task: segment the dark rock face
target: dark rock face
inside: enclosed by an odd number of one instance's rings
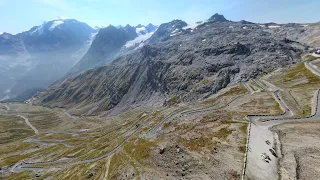
[[[227,22],[228,21],[224,16],[217,13],[213,15],[209,20],[209,21],[218,22]]]
[[[88,69],[103,65],[109,63],[118,57],[122,55],[128,53],[124,46],[129,41],[133,40],[140,35],[144,35],[151,32],[155,31],[157,27],[151,24],[144,26],[140,24],[135,27],[128,25],[124,27],[120,27],[116,28],[116,27],[110,25],[109,27],[101,29],[100,30],[87,53],[85,55],[69,72],[66,76],[71,76],[76,75]],[[144,27],[146,31],[138,32],[137,34],[137,28],[142,28]],[[136,42],[139,43],[141,42]]]
[[[157,28],[158,27],[150,23],[146,26],[147,31],[150,32],[154,32]]]
[[[175,20],[168,23],[161,24],[157,30],[152,36],[149,40],[152,43],[154,43],[167,40],[173,35],[178,34],[184,32],[183,27],[187,26],[187,23],[183,21],[179,20]]]
[[[177,20],[161,25],[150,39],[150,43],[130,54],[120,57],[109,65],[93,69],[52,87],[47,91],[37,96],[36,104],[73,108],[74,113],[89,115],[98,114],[104,111],[111,110],[115,111],[124,109],[130,105],[148,105],[161,106],[165,104],[172,104],[178,101],[193,101],[215,93],[229,84],[247,80],[276,69],[300,61],[300,55],[303,51],[289,42],[275,37],[270,33],[264,31],[260,26],[253,24],[248,24],[245,29],[242,24],[227,21],[223,22],[210,21],[199,26],[192,31],[183,30],[187,23]],[[182,33],[175,33],[180,29]]]
[[[255,23],[243,20],[239,21],[240,24],[255,24]]]
[[[134,27],[128,25],[123,28],[117,28],[113,26],[109,26],[106,28],[100,29],[99,33],[96,36],[89,50],[79,62],[69,71],[68,76],[78,74],[87,69],[89,69],[100,65],[100,66],[106,63],[111,61],[115,58],[117,54],[127,41],[132,40],[137,36],[136,32]]]

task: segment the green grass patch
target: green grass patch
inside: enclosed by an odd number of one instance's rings
[[[237,85],[239,86],[233,87],[231,89],[224,93],[218,96],[220,97],[231,96],[235,96],[248,93],[247,89],[243,86],[241,85]]]
[[[209,83],[209,80],[206,79],[201,81],[197,84],[196,84],[194,88],[196,89]]]
[[[240,152],[245,153],[246,149],[247,138],[248,128],[248,124],[242,124],[244,125],[240,126],[240,128],[239,128],[242,133],[246,135],[244,137],[243,140],[241,142],[240,146],[238,147]]]
[[[201,104],[205,105],[209,105],[214,103],[218,100],[215,98],[212,98],[208,99],[204,100],[206,101],[201,102]]]
[[[320,83],[320,79],[319,77],[315,75],[305,67],[303,63],[300,63],[295,67],[291,69],[286,73],[281,78],[283,82],[288,82],[299,79],[305,79],[308,81],[306,82],[292,86],[292,88],[300,88],[308,86],[312,86],[319,85]]]
[[[22,171],[24,172],[14,173],[13,173],[8,176],[4,178],[7,180],[28,180],[33,179],[30,175],[31,171]]]
[[[177,102],[179,98],[178,96],[174,96],[168,100],[168,102],[173,103]]]
[[[124,150],[133,158],[139,162],[139,163],[144,164],[146,163],[145,159],[149,158],[151,149],[156,145],[156,142],[154,141],[150,141],[140,138],[138,139],[134,139],[128,142],[124,145]]]

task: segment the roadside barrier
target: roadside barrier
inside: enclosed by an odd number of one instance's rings
[[[245,174],[246,173],[247,161],[248,158],[247,158],[249,147],[249,142],[251,134],[251,122],[249,122],[248,127],[248,132],[246,144],[246,148],[244,156],[244,163],[243,165],[242,178],[240,179],[244,180]]]

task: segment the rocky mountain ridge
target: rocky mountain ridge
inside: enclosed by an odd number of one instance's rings
[[[169,101],[173,103],[194,101],[211,95],[230,84],[245,81],[284,66],[301,61],[300,55],[304,52],[306,47],[298,42],[290,41],[274,35],[258,24],[243,22],[234,22],[226,20],[220,15],[215,15],[207,21],[191,27],[181,20],[176,20],[160,25],[156,32],[152,35],[145,46],[117,59],[109,65],[92,69],[53,86],[46,91],[37,95],[34,99],[33,103],[48,106],[69,108],[73,114],[82,115],[97,115],[107,111],[116,112],[130,107],[141,106],[162,106]]]

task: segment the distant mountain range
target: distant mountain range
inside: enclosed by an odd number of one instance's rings
[[[157,27],[151,24],[146,26],[140,25],[136,27],[128,26],[117,28],[110,26],[106,28],[92,28],[85,23],[72,19],[66,19],[58,18],[45,22],[38,26],[32,27],[30,30],[14,35],[5,32],[0,35],[0,100],[5,99],[12,98],[24,92],[37,92],[31,89],[46,88],[56,81],[66,76],[77,74],[87,69],[110,62],[117,57],[117,54],[122,54],[131,50],[138,46],[146,40],[155,31]],[[92,52],[97,57],[93,59],[87,60],[87,56],[92,56]],[[100,52],[96,50],[99,46]],[[94,41],[96,35],[98,38]],[[94,42],[90,49],[92,41]]]
[[[276,44],[286,38],[299,43],[298,47],[305,46],[320,46],[320,32],[318,24],[277,24],[273,23],[259,24],[243,20],[238,22],[227,20],[223,15],[215,14],[207,20],[198,22],[194,24],[188,24],[181,20],[176,20],[156,26],[152,24],[132,26],[113,26],[92,28],[86,24],[73,19],[67,19],[59,18],[47,21],[26,31],[15,35],[3,32],[0,36],[0,100],[17,96],[22,93],[19,97],[27,97],[40,89],[44,89],[53,84],[64,82],[68,77],[82,76],[87,75],[82,73],[92,68],[89,72],[96,72],[96,67],[108,65],[112,66],[124,63],[124,59],[131,56],[138,61],[145,59],[157,59],[156,68],[170,58],[177,64],[182,65],[182,69],[189,65],[199,61],[198,51],[206,51],[200,57],[210,58],[207,61],[217,58],[219,63],[214,63],[217,68],[225,68],[238,61],[235,57],[240,53],[247,51],[253,54],[251,43],[264,42],[263,36]],[[225,51],[231,51],[233,56],[224,57],[226,62],[216,56]],[[187,43],[189,48],[183,49],[178,48],[176,53],[171,54],[171,50],[177,47],[184,47]],[[281,64],[296,62],[296,58],[286,55],[292,60]],[[264,71],[257,66],[255,75]],[[118,96],[116,101],[112,101],[115,107],[120,101]],[[159,52],[169,52],[159,56]],[[236,76],[237,80],[245,78]],[[255,38],[249,41],[246,37]],[[176,65],[169,63],[171,68]],[[202,47],[205,42],[208,47]],[[287,50],[291,52],[290,48],[285,46]],[[256,42],[257,37],[262,40]],[[224,42],[227,38],[231,42]],[[217,54],[212,57],[206,55]],[[228,62],[233,58],[235,62]],[[165,88],[169,84],[162,84]],[[214,45],[219,47],[208,48]],[[193,49],[199,50],[193,53]],[[165,83],[157,81],[153,83]],[[237,33],[244,36],[237,36]],[[233,48],[232,43],[236,43]],[[131,58],[126,60],[131,62]],[[245,76],[255,76],[250,74]],[[95,91],[91,88],[90,92]],[[278,49],[273,48],[276,52]],[[273,63],[271,60],[268,64]],[[108,84],[114,86],[115,84]]]
[[[64,76],[67,71],[76,63],[77,63],[89,47],[96,31],[86,24],[73,19],[56,19],[44,22],[41,26],[36,26],[25,32],[14,35],[3,33],[0,37],[0,97],[6,98],[13,97],[27,90],[34,88],[45,88],[58,79]]]

